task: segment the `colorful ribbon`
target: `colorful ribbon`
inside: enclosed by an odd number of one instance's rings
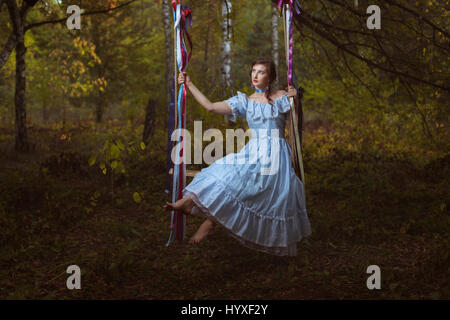
[[[192,25],[192,11],[186,6],[181,4],[181,0],[176,4],[176,0],[172,0],[172,4],[174,11],[174,19],[176,60],[179,72],[185,72],[192,54],[192,43],[189,35],[187,31],[188,27]],[[186,165],[183,160],[184,142],[184,138],[181,133],[177,137],[177,142],[175,154],[175,162],[173,166],[172,201],[174,204],[177,200],[182,199],[182,192],[186,183]],[[165,246],[171,244],[176,238],[180,243],[184,239],[186,226],[186,222],[184,214],[180,211],[174,210],[171,215],[171,222],[169,239]],[[177,123],[176,128],[183,132],[186,127],[186,120],[185,116],[186,108],[186,97],[187,93],[185,85],[181,84],[178,94],[177,105]],[[190,46],[189,56],[187,53],[185,42],[186,37]],[[171,105],[173,105],[175,110],[175,96]]]
[[[286,54],[286,61],[288,68],[288,85],[290,86],[294,85],[297,91],[298,90],[293,65],[293,13],[292,8],[295,8],[297,14],[300,14],[300,5],[298,1],[288,0],[279,0],[278,5],[279,10],[283,6],[285,34]],[[294,134],[293,150],[294,156],[294,168],[296,172],[301,171],[299,175],[303,183],[305,183],[303,164],[301,150],[300,137],[301,127],[299,131],[298,123],[301,123],[299,118],[297,117],[298,111],[295,104],[295,100],[291,96],[290,100],[292,116],[290,125]]]

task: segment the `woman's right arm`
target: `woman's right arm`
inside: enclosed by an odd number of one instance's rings
[[[219,114],[232,114],[232,110],[226,101],[222,101],[213,103],[191,82],[189,76],[185,73],[179,73],[179,84],[184,83],[184,81],[186,85],[194,97],[207,111]]]

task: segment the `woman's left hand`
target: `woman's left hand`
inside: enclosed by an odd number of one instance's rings
[[[297,97],[297,91],[293,86],[289,86],[287,89],[288,97],[294,97],[295,100]]]

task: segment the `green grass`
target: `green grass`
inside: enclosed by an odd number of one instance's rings
[[[312,235],[299,243],[296,258],[277,257],[250,250],[241,246],[220,228],[197,246],[189,245],[186,241],[166,247],[169,231],[170,216],[161,207],[168,198],[165,192],[165,137],[162,131],[146,149],[125,161],[126,174],[114,176],[114,195],[110,195],[110,178],[101,173],[99,167],[87,165],[90,153],[100,146],[107,131],[94,133],[91,128],[70,128],[70,141],[60,141],[61,129],[37,128],[29,131],[35,149],[27,154],[18,154],[13,151],[13,130],[2,129],[0,144],[0,299],[449,299],[449,233],[448,196],[449,154],[440,154],[428,159],[415,159],[415,155],[380,151],[376,153],[349,151],[338,145],[325,155],[320,156],[306,145],[304,153],[307,207],[313,231]],[[67,290],[66,285],[66,268],[73,263],[81,267],[81,290]],[[367,290],[367,267],[373,263],[381,268],[381,290]],[[191,236],[203,220],[198,217],[189,217],[187,223],[187,237]],[[133,200],[133,192],[139,192],[143,199],[139,204]]]

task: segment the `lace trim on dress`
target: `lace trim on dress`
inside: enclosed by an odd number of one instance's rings
[[[224,227],[232,237],[238,240],[243,245],[251,249],[277,255],[296,255],[296,242],[311,234],[309,226],[302,213],[289,217],[283,219],[261,215],[245,205],[245,204],[230,193],[227,187],[217,180],[217,178],[212,179],[208,176],[198,177],[204,179],[210,179],[209,193],[215,184],[217,187],[217,192],[220,192],[226,196],[214,204],[219,208],[225,203],[229,204],[227,209],[234,211],[229,213],[233,217],[216,216],[199,200],[199,196],[194,192],[190,191],[187,186],[183,191],[183,197],[190,197],[200,210],[193,210],[192,214],[200,214],[205,217],[210,219]],[[247,230],[265,230],[265,232],[253,234]],[[204,193],[205,190],[198,192]],[[295,234],[294,238],[290,237]]]
[[[274,255],[281,256],[297,256],[297,247],[296,243],[291,244],[286,247],[270,247],[261,245],[247,240],[235,234],[230,230],[223,225],[215,216],[211,215],[208,209],[202,205],[196,194],[192,192],[188,191],[187,195],[194,201],[195,205],[192,210],[192,214],[201,215],[205,217],[210,219],[224,228],[228,235],[235,239],[242,245],[250,249]]]

